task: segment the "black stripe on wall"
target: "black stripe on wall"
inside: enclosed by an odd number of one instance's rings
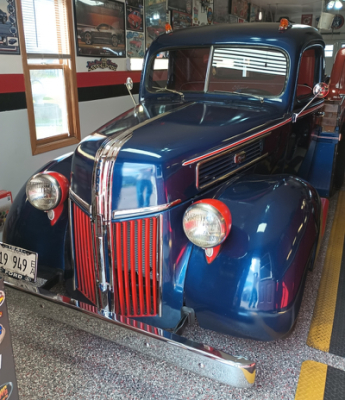
[[[103,99],[108,98],[124,96],[129,95],[128,91],[125,85],[121,84],[122,85],[116,85],[100,86],[90,87],[78,88],[78,96],[79,102]],[[139,83],[134,83],[133,87],[132,94],[139,94]]]
[[[114,85],[102,86],[90,87],[78,88],[78,101],[81,102],[95,100],[125,96],[129,95],[125,85]],[[0,93],[0,112],[7,111],[11,111],[15,110],[26,109],[26,103],[25,92],[17,92],[15,93]],[[139,83],[134,83],[132,94],[139,94]]]
[[[7,111],[17,110],[22,109],[26,109],[26,101],[25,92],[16,92],[14,93],[0,93],[0,112]]]

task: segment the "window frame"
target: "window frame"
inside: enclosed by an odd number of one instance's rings
[[[32,155],[40,154],[79,143],[81,139],[80,129],[79,110],[76,73],[76,65],[75,44],[72,0],[66,0],[66,4],[67,8],[66,13],[67,19],[68,41],[70,52],[70,58],[64,60],[60,59],[59,64],[30,64],[27,54],[21,0],[15,0],[16,4],[19,37],[21,50],[25,89],[29,126]],[[64,73],[67,112],[69,133],[65,133],[42,139],[37,138],[35,121],[33,97],[30,76],[30,70],[47,70],[62,69]]]

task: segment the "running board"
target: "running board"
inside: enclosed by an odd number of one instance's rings
[[[53,293],[23,281],[18,281],[8,276],[4,277],[6,286],[37,296],[44,301],[40,309],[47,317],[66,323],[66,316],[72,315],[73,321],[78,321],[78,328],[85,330],[97,336],[101,336],[118,344],[152,357],[162,360],[195,373],[231,386],[242,388],[249,388],[254,385],[256,373],[256,363],[244,358],[233,356],[207,345],[192,341],[186,338],[159,328],[122,316],[102,310],[98,311],[95,307],[61,295]],[[76,310],[96,318],[93,319],[78,318]],[[64,305],[64,310],[56,305]]]

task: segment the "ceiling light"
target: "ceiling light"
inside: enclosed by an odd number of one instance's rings
[[[342,8],[343,6],[342,2],[340,0],[336,0],[334,5],[334,9],[338,10]]]

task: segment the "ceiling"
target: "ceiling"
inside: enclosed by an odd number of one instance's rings
[[[257,0],[256,2],[259,6],[264,7],[267,11],[270,7],[273,12],[277,11],[276,12],[276,16],[290,16],[299,14],[303,14],[307,13],[315,15],[320,15],[322,9],[324,4],[324,0],[300,0],[302,1],[294,0]]]

